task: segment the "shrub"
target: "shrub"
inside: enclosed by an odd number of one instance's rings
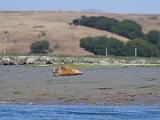
[[[157,44],[157,48],[160,49],[160,40]]]
[[[106,30],[111,32],[115,32],[117,30],[119,22],[118,20],[112,18],[108,18],[103,16],[95,17],[97,16],[93,16],[87,17],[83,16],[79,19],[77,19],[73,20],[73,24],[78,25],[82,25],[95,28],[103,30]]]
[[[128,38],[131,39],[143,38],[144,34],[143,36],[142,28],[137,22],[129,20],[125,20],[121,22],[120,23],[120,27],[118,31],[118,35],[119,34]]]
[[[117,30],[119,26],[119,21],[115,19],[104,17],[103,19],[102,17],[100,18],[99,19],[96,23],[96,28],[109,31],[115,33],[116,33]]]
[[[155,30],[151,31],[147,34],[147,40],[152,43],[154,44],[158,44],[156,43],[160,42],[160,32]]]
[[[95,46],[95,43],[94,38],[90,37],[86,37],[88,38],[82,38],[80,41],[80,47],[84,48],[88,51],[92,50]]]
[[[150,17],[149,18],[149,19],[154,20],[158,20],[158,17],[156,16],[152,16]]]
[[[108,48],[108,54],[110,55],[114,55],[119,56],[123,55],[123,50],[124,46],[123,42],[120,41],[113,38],[108,38],[104,36],[100,36],[98,37],[94,37],[96,38],[89,37],[81,39],[80,44],[81,47],[86,49],[86,50],[91,52],[97,55],[105,55],[106,53],[105,49]]]
[[[125,51],[125,55],[130,56],[134,56],[135,52],[135,48],[137,48],[137,52],[138,56],[143,57],[147,57],[156,56],[156,51],[155,47],[151,44],[150,45],[147,41],[141,40],[132,40],[134,41],[130,41],[126,44]]]
[[[32,43],[31,48],[31,52],[34,53],[48,53],[49,49],[49,45],[48,41],[42,40],[44,41],[39,41]]]
[[[156,57],[160,57],[160,41],[156,44],[155,45],[156,53]]]
[[[122,56],[134,56],[135,54],[135,48],[137,48],[137,55],[140,57],[160,57],[160,41],[157,45],[149,43],[148,41],[142,40],[140,39],[132,40],[128,42],[124,45],[124,43],[116,39],[112,38],[108,38],[104,36],[101,36],[97,37],[90,37],[84,38],[80,40],[80,46],[86,50],[91,52],[95,54],[96,55],[105,55],[106,53],[105,49],[107,48],[108,49],[108,53],[109,55]]]
[[[137,22],[130,20],[125,20],[121,22],[119,22],[119,21],[115,19],[102,16],[92,16],[88,17],[82,16],[81,18],[73,20],[73,24],[77,25],[81,25],[95,28],[102,30],[106,30],[110,32],[111,32],[127,37],[127,38],[132,39],[142,38],[144,37],[144,33],[143,35],[141,24],[140,26]]]

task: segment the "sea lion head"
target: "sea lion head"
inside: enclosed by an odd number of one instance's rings
[[[53,76],[57,77],[59,74],[59,68],[54,68],[53,71]]]

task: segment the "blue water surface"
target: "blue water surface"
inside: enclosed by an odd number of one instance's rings
[[[160,120],[160,105],[148,106],[105,106],[79,105],[17,105],[3,104],[5,105],[0,105],[0,120]]]

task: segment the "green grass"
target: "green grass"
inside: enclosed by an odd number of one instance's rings
[[[143,85],[145,86],[141,86],[137,88],[137,89],[141,88],[139,89],[143,88],[141,89],[148,88],[157,88],[157,86],[155,85]]]
[[[112,90],[114,88],[105,87],[101,87],[103,88],[95,88],[98,90]]]
[[[67,66],[79,68],[104,68],[119,67],[160,67],[160,64],[105,64],[107,65],[99,64],[55,64],[57,65],[53,64],[42,64],[38,65],[32,64],[34,65],[28,65],[26,66],[33,67],[54,67],[63,66]]]
[[[160,64],[144,64],[142,65],[137,65],[137,67],[160,67]]]
[[[112,65],[108,65],[94,64],[57,64],[59,65],[49,64],[40,65],[36,65],[32,64],[34,65],[28,65],[26,66],[33,67],[54,67],[63,66],[67,66],[79,68],[98,68],[111,67],[128,67],[124,65],[117,65],[119,64]]]
[[[16,90],[12,92],[16,95],[20,95],[21,93],[21,91],[17,90]]]
[[[47,85],[51,85],[56,81],[52,80],[48,80],[47,82],[46,80]]]

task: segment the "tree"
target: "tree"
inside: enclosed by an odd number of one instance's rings
[[[142,28],[137,22],[130,20],[125,20],[121,22],[120,23],[120,27],[118,33],[119,34],[128,38],[131,39],[143,38],[144,36],[143,31],[142,33]]]
[[[85,37],[87,38],[82,38],[80,41],[80,47],[84,48],[88,51],[90,51],[94,48],[95,44],[94,38],[90,37]]]
[[[73,24],[77,25],[81,25],[95,28],[102,30],[104,30],[118,34],[126,37],[130,39],[135,39],[139,38],[144,39],[144,33],[143,35],[141,24],[140,26],[137,22],[130,20],[124,20],[120,22],[117,20],[113,18],[110,18],[102,16],[92,16],[88,17],[82,16],[82,17],[78,19],[74,19],[73,22]]]
[[[98,21],[94,24],[96,24],[96,28],[103,30],[106,30],[111,32],[116,33],[117,30],[119,26],[119,21],[115,19],[112,18],[102,17],[103,16],[99,17]]]
[[[93,37],[95,38],[89,37],[81,39],[80,44],[81,47],[86,49],[86,50],[91,52],[97,55],[105,55],[106,53],[105,49],[108,48],[108,54],[110,55],[114,55],[119,56],[123,55],[123,50],[124,46],[123,42],[120,41],[116,39],[112,38],[108,38],[104,36],[101,36],[97,37]]]
[[[155,50],[156,51],[154,46],[153,45],[148,43],[147,41],[141,40],[135,40],[127,42],[125,49],[125,55],[130,56],[134,56],[135,50],[135,48],[137,48],[138,56],[143,57],[147,57],[156,56]]]
[[[157,44],[157,48],[160,49],[160,40]]]
[[[156,47],[155,46],[156,51],[156,56],[159,57],[160,57],[160,41],[155,45]]]
[[[49,41],[42,40],[44,41],[39,41],[32,43],[31,48],[31,52],[34,53],[48,53],[49,49],[49,45],[50,46],[48,42]]]
[[[102,16],[93,16],[87,17],[83,16],[79,19],[77,19],[73,20],[73,24],[78,25],[82,25],[91,27],[103,30],[106,30],[111,32],[115,32],[117,30],[119,23],[119,21],[115,19]]]
[[[160,32],[155,30],[151,31],[147,34],[147,40],[152,43],[154,44],[158,44],[156,43],[160,42]]]

